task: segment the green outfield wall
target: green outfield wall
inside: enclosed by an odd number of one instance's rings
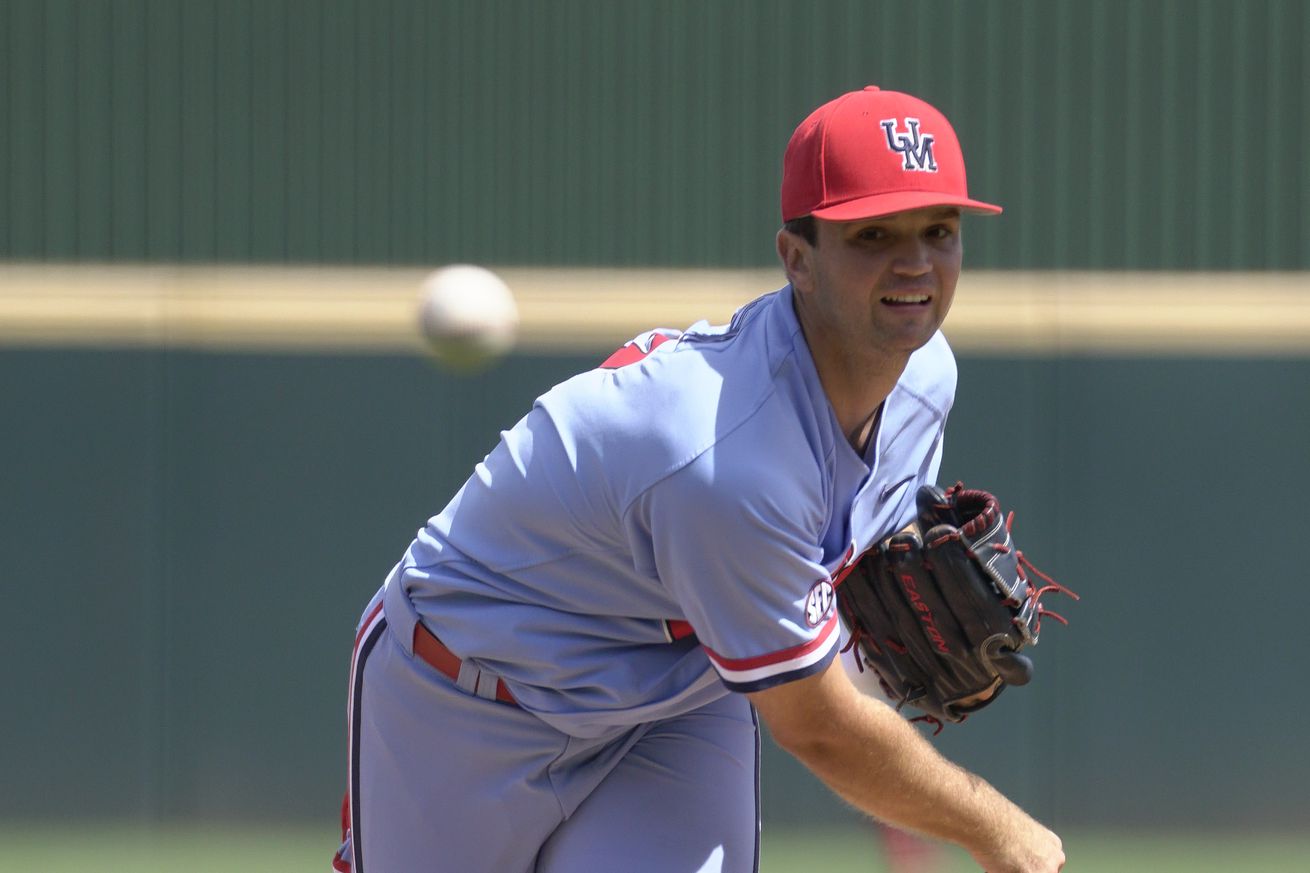
[[[765,0],[495,0],[6,0],[0,14],[0,258],[180,261],[560,264],[752,266],[771,263],[782,147],[795,124],[824,99],[871,82],[918,93],[945,108],[963,137],[975,194],[1006,205],[1006,215],[979,228],[969,243],[975,265],[1000,268],[1307,269],[1310,118],[1310,8],[1301,0],[925,0],[916,3]]]
[[[476,377],[454,377],[411,355],[270,355],[44,348],[0,350],[1,546],[6,604],[6,703],[0,710],[0,818],[68,816],[225,819],[333,817],[344,777],[346,670],[356,614],[414,534],[539,391],[577,369],[595,364],[595,356],[519,355]],[[1297,496],[1310,490],[1305,454],[1310,359],[1008,356],[963,357],[942,478],[986,483],[1019,510],[1015,528],[1030,557],[1085,597],[1065,610],[1072,627],[1048,626],[1037,653],[1037,681],[939,738],[939,745],[1056,824],[1309,826],[1310,762],[1298,753],[1310,707],[1301,690],[1306,661],[1300,617],[1310,612],[1310,586],[1305,585]],[[766,759],[765,810],[771,820],[808,821],[843,811],[797,765],[775,751]]]
[[[594,361],[655,298],[689,311],[726,273],[572,272],[573,267],[772,267],[781,149],[794,124],[823,99],[870,82],[915,92],[944,107],[963,137],[974,195],[1006,205],[1003,217],[966,221],[967,276],[988,273],[957,305],[961,381],[942,477],[986,484],[1020,510],[1016,528],[1031,557],[1085,597],[1037,649],[1038,678],[937,742],[1053,824],[1310,828],[1302,617],[1310,611],[1296,498],[1310,490],[1310,317],[1298,291],[1310,285],[1310,8],[1301,0],[928,0],[912,3],[751,0],[467,0],[10,0],[0,3],[0,583],[6,596],[4,705],[0,705],[0,819],[333,820],[344,778],[346,663],[358,611],[413,535],[542,389]],[[520,351],[483,375],[453,376],[416,355],[410,279],[335,267],[428,267],[453,260],[513,268],[526,328]],[[769,820],[803,822],[848,814],[788,758],[769,748],[764,795]],[[344,278],[252,269],[325,263]],[[559,312],[590,312],[602,325],[562,324]]]

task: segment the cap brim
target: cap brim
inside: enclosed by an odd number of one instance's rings
[[[999,214],[1003,209],[999,206],[968,198],[930,191],[908,191],[875,195],[857,199],[814,210],[810,214],[817,218],[832,221],[846,221],[882,217],[901,212],[937,206],[955,206],[966,212],[977,214]]]

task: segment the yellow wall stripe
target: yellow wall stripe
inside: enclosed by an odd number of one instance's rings
[[[414,315],[419,283],[426,271],[414,268],[236,267],[0,264],[0,346],[168,347],[238,351],[419,351]],[[1310,355],[1310,273],[1172,273],[965,271],[946,331],[957,351],[969,353],[1078,353]],[[497,270],[515,292],[522,316],[520,348],[530,351],[589,352],[610,348],[652,326],[684,327],[697,320],[725,321],[737,306],[784,283],[778,270],[630,270],[513,267]]]

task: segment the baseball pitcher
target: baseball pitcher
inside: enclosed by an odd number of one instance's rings
[[[895,705],[929,700],[925,676],[899,677],[876,654],[928,627],[949,647],[960,637],[974,658],[1008,664],[1023,639],[976,647],[939,613],[906,629],[839,605],[846,584],[875,585],[879,572],[864,565],[878,554],[894,563],[893,584],[916,557],[888,539],[919,530],[925,492],[935,484],[956,383],[956,361],[939,329],[950,308],[962,262],[961,214],[1001,211],[969,196],[957,137],[942,113],[911,95],[869,87],[826,102],[799,125],[785,150],[777,248],[788,284],[739,309],[728,324],[651,331],[635,338],[598,367],[549,389],[501,439],[444,508],[425,524],[364,611],[354,642],[349,691],[349,789],[335,870],[359,873],[575,873],[581,871],[742,873],[758,870],[759,723],[836,793],[878,820],[962,845],[990,873],[1055,873],[1064,862],[1060,839],[982,780],[942,758]],[[858,692],[838,660],[843,621],[870,670],[887,670],[893,702]],[[947,719],[983,704],[1006,683],[983,666],[982,691],[941,702]],[[1033,586],[1014,582],[1002,624],[1038,615]],[[973,509],[963,504],[942,513],[968,545]]]

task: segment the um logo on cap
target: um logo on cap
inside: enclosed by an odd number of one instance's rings
[[[910,171],[937,172],[938,168],[933,152],[934,137],[930,134],[919,134],[920,119],[907,117],[904,121],[909,132],[898,131],[898,119],[886,119],[879,122],[884,131],[889,149],[903,156],[903,169]]]

